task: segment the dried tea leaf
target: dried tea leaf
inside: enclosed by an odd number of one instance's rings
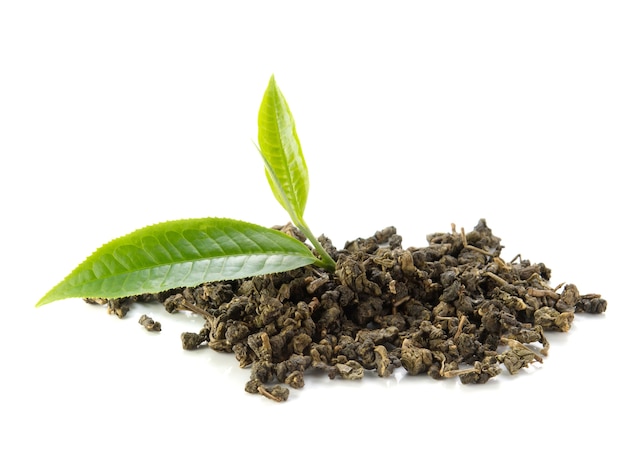
[[[152,331],[157,332],[161,331],[161,326],[160,322],[155,321],[150,317],[145,314],[140,317],[138,323],[141,325],[148,331]]]

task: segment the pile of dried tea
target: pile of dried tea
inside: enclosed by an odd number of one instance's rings
[[[597,294],[581,295],[574,284],[549,286],[550,271],[543,263],[535,264],[517,257],[510,262],[501,260],[501,242],[481,219],[472,232],[435,233],[428,236],[428,247],[403,249],[395,228],[389,227],[369,238],[350,241],[339,251],[324,236],[319,240],[337,263],[336,273],[330,274],[309,266],[288,272],[233,281],[215,283],[129,299],[98,301],[107,305],[111,313],[124,316],[132,302],[156,300],[163,303],[167,311],[189,310],[203,316],[206,321],[200,332],[182,334],[183,348],[192,350],[207,344],[212,350],[233,352],[241,367],[249,367],[252,374],[244,390],[279,401],[287,400],[290,388],[303,388],[308,370],[321,370],[331,378],[360,379],[369,374],[387,378],[397,368],[405,368],[409,375],[426,374],[435,379],[458,377],[463,384],[486,382],[506,369],[511,375],[534,362],[541,362],[549,347],[544,331],[568,331],[577,312],[603,313],[608,303]],[[299,237],[292,226],[283,229]]]

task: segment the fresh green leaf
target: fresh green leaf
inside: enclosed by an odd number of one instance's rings
[[[155,293],[179,287],[192,287],[205,282],[235,279],[295,269],[319,261],[303,243],[279,231],[236,220],[216,218],[180,220],[151,225],[109,242],[97,250],[38,302],[38,306],[65,298],[79,297],[88,298],[116,298],[147,293]]]
[[[308,171],[296,130],[295,122],[285,99],[272,74],[261,104],[258,117],[258,137],[259,149],[264,159],[266,175],[275,197],[290,215],[292,219],[296,222],[302,219],[307,201],[309,185]]]
[[[259,150],[263,158],[265,166],[265,173],[275,197],[289,214],[291,219],[313,245],[321,259],[318,265],[332,272],[336,266],[335,262],[328,254],[313,234],[305,221],[303,216],[308,195],[309,184],[308,171],[296,130],[294,119],[286,100],[277,85],[274,76],[272,75],[262,101],[259,112],[258,121],[258,132]]]

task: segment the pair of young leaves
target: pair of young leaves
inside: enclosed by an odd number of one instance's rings
[[[309,239],[319,256],[315,256],[305,244],[281,232],[238,220],[219,218],[187,219],[160,223],[143,228],[103,245],[77,267],[62,281],[38,301],[37,306],[67,298],[118,298],[147,293],[154,293],[180,287],[192,287],[205,282],[234,279],[292,270],[312,263],[333,272],[335,264],[313,235],[303,218],[309,187],[308,171],[297,134],[293,117],[285,100],[272,75],[261,104],[258,119],[258,148],[265,165],[265,173],[275,197],[289,214],[292,221]]]

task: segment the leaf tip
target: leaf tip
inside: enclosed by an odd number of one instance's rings
[[[53,301],[48,298],[50,296],[47,294],[40,299],[39,299],[35,305],[35,308],[37,308],[49,303]]]
[[[279,89],[277,84],[276,79],[274,74],[272,74],[269,80],[268,87],[267,85],[266,93],[271,94],[276,94]]]
[[[58,285],[45,294],[44,296],[39,299],[35,305],[36,308],[54,302],[54,301],[62,299],[64,297],[59,297],[57,291],[56,293]]]

